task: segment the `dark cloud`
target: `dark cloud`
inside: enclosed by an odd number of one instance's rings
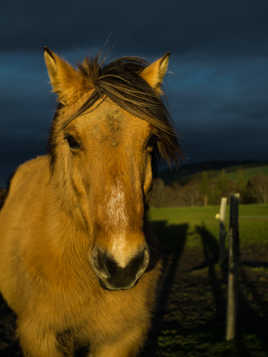
[[[193,0],[184,1],[170,0],[164,2],[146,1],[137,0],[132,2],[128,2],[121,0],[115,2],[107,1],[94,1],[82,0],[78,2],[70,1],[60,2],[49,0],[41,2],[33,0],[25,2],[17,1],[5,2],[1,10],[1,28],[0,37],[2,50],[31,49],[37,49],[44,44],[56,49],[96,46],[102,48],[106,38],[111,35],[110,44],[118,50],[122,48],[127,51],[135,49],[145,52],[150,52],[170,50],[177,53],[181,53],[196,48],[208,48],[214,52],[222,52],[223,48],[228,48],[236,52],[249,50],[252,45],[262,51],[261,41],[267,37],[268,31],[268,24],[267,20],[268,4],[265,0],[254,1],[250,0],[223,1],[221,2],[210,0],[199,1]]]
[[[231,125],[228,125],[221,128],[217,127],[195,128],[191,127],[184,128],[184,135],[188,139],[183,141],[184,147],[186,154],[186,160],[189,162],[194,162],[203,161],[205,157],[207,161],[212,160],[254,160],[267,161],[267,137],[266,133],[257,128],[245,126],[243,128]]]
[[[268,60],[256,57],[253,62],[251,57],[244,57],[220,58],[208,56],[191,55],[177,56],[175,62],[171,67],[171,72],[167,80],[168,97],[169,107],[182,142],[186,158],[193,161],[214,160],[218,159],[227,160],[241,159],[248,160],[267,160],[268,154],[267,136],[268,130],[268,106],[267,102],[268,84]]]

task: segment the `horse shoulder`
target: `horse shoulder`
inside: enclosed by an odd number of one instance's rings
[[[41,156],[26,162],[18,167],[13,176],[10,182],[8,193],[3,206],[0,212],[0,232],[2,236],[12,234],[13,236],[14,231],[18,232],[25,228],[30,219],[40,211],[42,204],[42,197],[44,196],[49,180],[49,160],[47,156]]]
[[[31,258],[30,253],[26,256],[24,252],[30,252],[29,248],[33,244],[31,240],[37,237],[41,240],[41,238],[38,234],[39,223],[41,220],[44,209],[43,203],[49,180],[49,160],[47,156],[41,156],[26,162],[18,167],[10,181],[8,193],[4,204],[0,212],[0,249],[1,253],[0,268],[0,290],[12,308],[16,311],[17,307],[17,303],[16,292],[18,287],[26,284],[25,276],[21,274],[22,265],[28,264]],[[21,302],[24,297],[21,296]]]
[[[19,166],[14,173],[10,181],[6,202],[10,201],[17,197],[18,202],[16,203],[20,204],[24,201],[24,197],[26,197],[34,191],[38,189],[37,185],[39,186],[39,190],[41,190],[43,184],[48,181],[49,177],[49,163],[47,155],[43,155],[31,160],[27,161]]]

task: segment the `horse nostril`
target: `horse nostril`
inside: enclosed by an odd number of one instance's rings
[[[110,276],[108,269],[107,271],[106,262],[106,255],[103,251],[96,248],[95,248],[92,253],[92,257],[91,262],[92,262],[92,266],[94,270],[97,275],[98,276],[103,279],[108,279]]]
[[[134,258],[132,260],[130,264],[130,268],[134,273],[136,270],[136,279],[138,279],[144,272],[147,268],[149,264],[149,252],[146,248],[141,252]]]

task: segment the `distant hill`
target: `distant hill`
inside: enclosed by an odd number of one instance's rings
[[[210,177],[213,174],[217,174],[224,170],[228,174],[230,174],[230,178],[234,178],[237,171],[242,171],[249,178],[258,174],[263,174],[268,175],[268,161],[261,162],[257,161],[208,161],[210,162],[205,162],[189,164],[185,164],[181,166],[177,169],[171,168],[172,169],[166,168],[159,170],[157,177],[163,179],[166,184],[172,184],[176,182],[184,182],[192,177],[201,172],[208,172]]]
[[[150,205],[157,207],[180,206],[196,206],[212,204],[219,204],[220,198],[224,196],[229,197],[231,193],[240,192],[240,203],[268,203],[268,162],[249,162],[217,161],[215,162],[207,162],[188,165],[184,165],[177,170],[173,169],[169,170],[168,169],[160,170],[158,175],[155,179],[151,194]]]

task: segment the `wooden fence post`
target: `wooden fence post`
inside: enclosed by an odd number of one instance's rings
[[[231,340],[235,338],[238,303],[238,278],[239,256],[239,225],[238,221],[239,215],[239,194],[235,194],[230,196],[230,212],[229,235],[229,262],[228,281],[227,304],[227,312],[226,335],[226,339],[227,341]]]
[[[223,265],[226,255],[225,243],[226,233],[225,223],[226,215],[227,198],[222,196],[221,200],[220,209],[220,213],[216,215],[216,218],[219,219],[220,223],[219,240],[219,263]]]

